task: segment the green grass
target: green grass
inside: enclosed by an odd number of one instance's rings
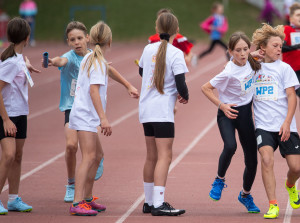
[[[145,40],[147,37],[155,32],[155,26],[156,12],[161,8],[171,8],[179,19],[180,27],[180,32],[191,39],[196,40],[208,41],[209,37],[204,32],[200,30],[198,24],[210,15],[210,8],[214,0],[144,0],[52,0],[48,1],[44,0],[36,0],[38,7],[38,14],[36,20],[36,38],[39,40],[63,40],[65,26],[69,21],[69,10],[72,5],[102,5],[106,7],[107,17],[107,22],[112,30],[114,40],[122,41],[135,40]],[[224,12],[229,21],[229,31],[225,37],[226,42],[231,33],[238,30],[243,31],[251,38],[253,31],[261,25],[257,20],[260,10],[250,5],[242,0],[230,0],[228,6]],[[75,19],[84,22],[88,29],[100,19],[100,14],[95,12],[90,11],[88,12],[78,12]],[[5,0],[3,4],[3,8],[11,17],[18,16],[18,8],[21,0]]]

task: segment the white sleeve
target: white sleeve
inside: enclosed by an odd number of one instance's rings
[[[143,62],[144,58],[143,60],[144,57],[145,49],[144,49],[141,57],[140,58],[139,63],[139,67],[144,68],[144,60]]]
[[[91,67],[90,72],[90,85],[95,84],[105,85],[106,83],[106,76],[105,78],[106,72],[106,66],[103,62],[102,65],[102,71],[99,64],[95,70],[94,66]]]
[[[299,82],[296,74],[293,69],[289,66],[286,66],[288,67],[284,70],[283,75],[283,79],[284,89],[286,89],[290,87],[295,87],[295,89],[299,88]]]
[[[173,68],[171,68],[175,76],[176,75],[181,74],[185,73],[184,74],[189,72],[187,67],[186,64],[184,57],[184,55],[182,51],[179,51],[174,55],[174,59],[171,66]]]
[[[15,63],[7,62],[1,62],[0,67],[0,80],[1,80],[7,83],[12,83],[14,79],[19,72],[19,68],[18,67]]]
[[[223,71],[210,80],[210,84],[215,88],[222,92],[224,92],[225,91],[229,81],[230,77],[228,73],[224,70]]]

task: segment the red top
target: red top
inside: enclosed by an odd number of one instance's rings
[[[291,51],[283,53],[282,58],[283,61],[287,63],[292,67],[294,71],[299,71],[300,69],[300,50],[294,50],[292,51]],[[291,36],[290,34],[294,32],[300,32],[300,29],[294,28],[290,26],[286,25],[284,30],[285,36],[286,45],[291,46]]]
[[[174,39],[173,41],[173,45],[185,53],[186,55],[189,54],[190,51],[193,46],[193,44],[188,41],[187,38],[182,35],[178,33]],[[151,43],[154,43],[160,41],[159,33],[154,35],[150,36],[148,40],[150,44]]]

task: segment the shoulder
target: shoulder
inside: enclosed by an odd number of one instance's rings
[[[71,57],[75,56],[75,54],[74,50],[71,50],[67,52],[62,55],[61,57],[71,58]]]
[[[178,33],[175,38],[174,40],[175,40],[179,43],[181,43],[187,41],[187,38],[184,36]]]
[[[290,25],[285,25],[284,28],[284,33],[287,34],[292,33],[290,32],[294,31],[293,27],[289,26]]]
[[[173,57],[182,57],[180,56],[184,57],[184,55],[182,51],[176,47],[171,44],[168,43],[167,49],[167,53],[169,54],[168,56],[172,58]]]

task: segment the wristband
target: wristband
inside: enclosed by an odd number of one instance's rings
[[[223,102],[220,102],[218,106],[218,108],[219,110],[222,103],[223,105]]]

